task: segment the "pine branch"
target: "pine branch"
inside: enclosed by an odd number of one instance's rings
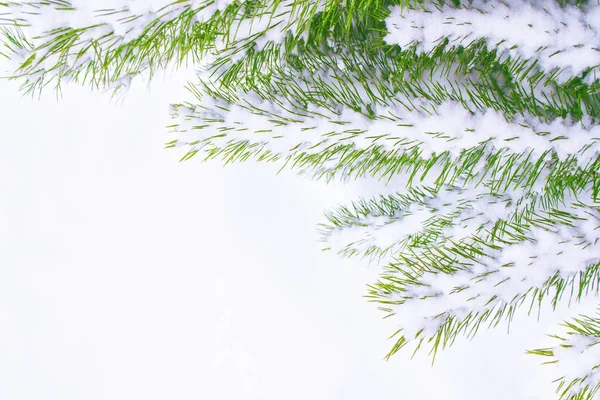
[[[206,158],[221,158],[227,163],[255,157],[262,160],[285,161],[284,167],[298,169],[319,178],[374,176],[388,178],[401,174],[408,176],[407,186],[422,184],[438,187],[448,184],[453,185],[462,180],[463,184],[475,183],[488,187],[490,192],[501,194],[511,187],[548,194],[547,202],[561,201],[567,193],[589,192],[595,199],[600,188],[597,171],[600,164],[596,127],[589,128],[572,126],[558,122],[528,126],[523,122],[517,125],[504,121],[491,111],[474,115],[464,114],[451,104],[445,104],[434,114],[404,111],[400,108],[378,109],[382,114],[374,118],[348,112],[341,113],[312,106],[306,108],[281,102],[274,108],[270,100],[261,106],[263,100],[257,96],[244,99],[244,105],[216,102],[211,106],[208,99],[198,90],[198,102],[206,105],[198,107],[191,105],[175,107],[174,111],[177,121],[171,128],[181,138],[168,142],[168,147],[186,146],[190,149],[183,159],[187,159],[202,151]],[[462,125],[454,126],[449,119]],[[525,143],[536,143],[534,148]]]
[[[396,341],[388,357],[412,342],[416,349],[427,343],[433,355],[455,341],[458,336],[473,337],[484,323],[493,328],[503,320],[510,321],[518,308],[529,301],[529,312],[536,308],[540,311],[543,301],[549,302],[553,308],[565,297],[578,300],[589,293],[597,293],[600,280],[600,260],[597,255],[600,242],[600,209],[598,204],[590,206],[574,200],[558,209],[545,210],[527,205],[515,209],[507,199],[495,199],[485,195],[459,205],[452,202],[452,198],[441,194],[437,201],[448,201],[445,211],[436,215],[452,216],[452,222],[436,232],[428,223],[413,237],[420,238],[424,232],[435,232],[435,239],[421,242],[412,238],[387,267],[378,282],[370,286],[368,298],[381,305],[388,317],[398,321],[399,329],[393,336]],[[426,203],[435,205],[436,197]],[[414,232],[420,227],[410,227]]]
[[[600,319],[598,315],[591,317],[583,315],[570,322],[566,322],[562,325],[567,328],[568,332],[561,336],[555,335],[551,336],[559,342],[557,346],[550,348],[544,348],[527,351],[528,353],[549,358],[544,364],[548,364],[556,366],[561,377],[555,380],[558,384],[557,391],[560,400],[593,400],[600,389],[600,345]]]
[[[9,50],[7,57],[17,62],[17,72],[10,78],[23,80],[25,89],[29,92],[37,91],[52,82],[59,86],[63,80],[87,83],[98,89],[125,83],[132,77],[148,70],[151,75],[171,63],[182,64],[189,61],[196,63],[209,52],[226,50],[232,48],[243,50],[266,36],[273,37],[290,30],[300,34],[317,12],[321,15],[332,14],[328,10],[334,2],[314,2],[306,0],[283,1],[275,0],[226,1],[219,3],[214,0],[179,0],[168,3],[163,8],[140,14],[133,13],[128,9],[78,9],[65,0],[19,3],[10,2],[0,3],[0,18],[0,24],[5,26],[2,33],[5,49]],[[355,0],[350,2],[358,11],[374,0]],[[44,27],[50,15],[58,16],[61,22]],[[31,38],[23,32],[32,29]],[[77,25],[83,13],[84,21]],[[14,38],[27,38],[15,42]]]
[[[582,5],[582,10],[571,7],[562,8],[553,1],[514,0],[506,2],[493,2],[482,0],[474,0],[469,2],[464,2],[459,6],[428,2],[420,9],[397,7],[392,8],[390,17],[386,18],[387,35],[385,39],[389,44],[398,44],[404,48],[416,43],[421,51],[428,51],[436,47],[439,41],[448,40],[453,43],[462,43],[466,44],[484,37],[491,46],[501,51],[536,59],[545,71],[567,68],[575,76],[590,67],[600,65],[600,37],[596,31],[597,19],[593,6]]]
[[[484,40],[473,41],[468,46],[454,46],[445,40],[428,53],[418,52],[415,46],[400,51],[400,47],[384,45],[371,27],[351,38],[329,39],[330,44],[322,43],[317,46],[303,45],[302,41],[291,37],[282,45],[273,44],[259,51],[249,50],[245,56],[234,61],[224,53],[210,67],[208,77],[200,81],[199,87],[215,96],[235,102],[249,92],[261,93],[270,98],[279,97],[287,100],[333,107],[342,106],[370,116],[378,105],[400,104],[408,110],[434,106],[449,101],[459,102],[465,109],[474,112],[491,109],[502,112],[507,119],[530,115],[545,121],[570,116],[578,121],[587,116],[596,120],[600,114],[599,81],[595,78],[596,68],[589,69],[579,76],[571,76],[559,70],[544,74],[537,61],[502,55],[495,49],[489,50]]]
[[[547,209],[538,197],[524,198],[514,191],[495,197],[482,190],[449,187],[439,191],[425,188],[355,203],[348,207],[341,207],[328,214],[329,224],[322,229],[333,248],[348,256],[357,255],[388,261],[393,256],[378,282],[370,286],[368,298],[381,305],[388,317],[398,321],[399,329],[394,336],[396,341],[388,357],[412,342],[417,350],[427,343],[432,354],[452,344],[458,336],[473,337],[483,325],[494,327],[504,320],[509,322],[519,307],[529,303],[529,312],[549,302],[553,308],[561,301],[577,300],[590,293],[597,293],[599,284],[600,204],[587,205],[573,198],[557,208]]]

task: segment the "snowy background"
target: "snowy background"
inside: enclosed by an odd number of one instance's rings
[[[462,340],[440,354],[433,368],[425,351],[411,360],[409,352],[401,352],[388,362],[382,359],[393,343],[385,338],[395,330],[374,305],[365,302],[366,284],[375,281],[379,268],[321,252],[315,225],[323,221],[322,210],[357,197],[362,187],[325,186],[290,174],[276,175],[274,165],[248,163],[222,168],[219,163],[177,162],[182,153],[163,149],[169,102],[183,100],[183,75],[154,83],[150,91],[138,82],[121,102],[83,88],[68,88],[59,102],[49,89],[40,100],[21,97],[16,83],[0,82],[2,134],[0,150],[0,399],[71,400],[94,399],[337,400],[370,399],[543,400],[554,398],[554,368],[540,365],[540,358],[525,355],[523,350],[552,344],[543,334],[556,332],[556,324],[569,314],[544,312],[539,323],[518,314],[508,337],[504,328],[483,332],[471,342]],[[592,299],[575,309],[591,312],[596,305]]]

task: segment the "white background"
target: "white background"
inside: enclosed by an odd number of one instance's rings
[[[554,398],[553,367],[539,365],[541,360],[523,351],[550,343],[543,334],[555,332],[562,315],[545,309],[539,322],[519,316],[507,336],[505,327],[483,332],[473,341],[461,340],[439,355],[434,368],[424,351],[411,360],[407,351],[387,362],[382,359],[392,344],[393,322],[380,319],[384,315],[364,299],[365,285],[375,281],[379,267],[336,258],[335,254],[321,252],[315,227],[322,219],[322,210],[353,199],[359,187],[326,186],[288,173],[277,175],[275,165],[247,163],[223,168],[218,162],[202,163],[197,159],[179,164],[179,151],[162,149],[167,137],[168,102],[184,99],[181,77],[154,83],[150,91],[142,86],[134,87],[121,103],[83,88],[70,88],[58,102],[50,87],[41,100],[21,97],[14,83],[0,82],[0,389],[0,399],[11,400],[255,399],[266,400],[427,400],[434,399],[479,400],[546,400]],[[590,311],[595,307],[594,299],[571,310]]]

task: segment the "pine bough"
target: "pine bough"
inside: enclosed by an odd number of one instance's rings
[[[362,257],[384,265],[379,281],[369,286],[368,297],[398,323],[389,357],[405,347],[428,348],[433,355],[462,336],[474,336],[482,326],[492,327],[509,322],[518,309],[534,310],[598,293],[600,278],[600,81],[596,75],[600,64],[600,6],[590,1],[516,0],[502,1],[308,0],[118,0],[95,2],[80,0],[0,2],[1,53],[12,62],[11,78],[21,80],[24,90],[35,94],[50,84],[60,89],[62,82],[74,81],[101,89],[126,87],[138,74],[149,76],[168,65],[190,63],[198,66],[197,81],[189,83],[190,100],[172,106],[169,148],[184,148],[183,161],[196,156],[230,163],[251,159],[272,162],[315,179],[343,180],[373,177],[388,182],[388,192],[328,211],[321,227],[325,247],[347,257]],[[570,332],[557,338],[557,347],[529,351],[550,359],[560,372],[558,392],[562,400],[590,400],[600,389],[600,318],[584,316],[566,324]]]

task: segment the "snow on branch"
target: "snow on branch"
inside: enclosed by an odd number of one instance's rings
[[[527,353],[551,358],[543,364],[553,365],[557,369],[558,383],[557,392],[560,396],[560,400],[592,400],[596,398],[596,394],[600,391],[600,317],[597,315],[592,317],[582,316],[562,325],[569,330],[563,335],[551,336],[559,342],[556,346],[528,351]]]
[[[468,182],[483,182],[492,192],[501,193],[509,185],[539,192],[551,186],[557,194],[567,189],[577,192],[598,184],[595,172],[599,164],[600,129],[595,125],[588,126],[558,119],[551,123],[529,122],[524,118],[509,122],[493,110],[473,115],[455,103],[447,102],[430,110],[407,110],[400,106],[378,107],[376,117],[367,116],[345,109],[338,110],[309,105],[303,108],[292,104],[266,102],[258,96],[246,97],[235,105],[205,95],[197,106],[191,104],[174,106],[175,120],[171,128],[175,137],[167,146],[188,148],[184,160],[200,153],[209,158],[220,158],[227,162],[241,161],[251,157],[269,161],[284,160],[286,166],[302,170],[309,168],[321,176],[352,175],[387,176],[406,172],[418,183],[440,185],[464,179]]]
[[[232,141],[247,141],[265,146],[282,158],[289,156],[299,149],[308,149],[316,154],[335,143],[351,143],[358,149],[365,149],[378,144],[384,149],[418,150],[421,157],[426,158],[448,152],[454,160],[464,151],[485,144],[496,149],[504,148],[513,153],[530,153],[534,157],[540,157],[551,151],[562,161],[576,154],[578,165],[584,166],[597,157],[600,146],[600,127],[594,125],[588,126],[562,119],[557,119],[550,123],[532,121],[528,118],[518,118],[509,122],[499,113],[492,110],[475,114],[469,112],[454,102],[449,101],[428,110],[407,110],[401,106],[378,107],[376,116],[371,117],[345,109],[335,110],[314,106],[304,108],[289,104],[273,105],[256,96],[246,93],[239,104],[228,104],[222,101],[210,105],[211,99],[205,96],[199,105],[190,104],[175,106],[175,123],[173,127],[178,136],[177,146],[193,145],[196,149],[209,144],[220,147]]]
[[[433,353],[452,344],[459,335],[474,336],[482,324],[495,327],[503,320],[510,320],[519,307],[528,301],[530,312],[536,304],[539,308],[547,297],[553,307],[565,296],[579,299],[590,291],[597,292],[600,275],[600,211],[598,204],[584,205],[576,201],[557,209],[546,210],[540,208],[523,213],[516,212],[503,220],[485,212],[490,196],[480,196],[466,208],[467,213],[462,215],[462,220],[472,227],[465,230],[467,237],[452,235],[452,228],[446,229],[432,242],[415,245],[398,254],[385,270],[377,283],[370,286],[369,298],[380,305],[397,324],[398,329],[394,336],[396,341],[388,357],[410,343],[417,349],[427,343]],[[511,214],[509,207],[502,212]]]
[[[145,71],[153,72],[165,68],[172,62],[182,63],[189,59],[195,63],[208,53],[222,51],[235,47],[239,50],[273,41],[282,41],[286,32],[295,30],[307,22],[303,18],[309,18],[323,8],[323,3],[300,0],[275,2],[255,2],[231,0],[116,0],[100,1],[78,0],[53,0],[45,1],[0,2],[0,54],[11,60],[13,78],[24,78],[27,91],[35,91],[53,81],[59,86],[61,80],[88,82],[97,87],[127,86],[130,79]]]
[[[570,5],[562,7],[555,1],[508,0],[503,2],[480,0],[475,0],[456,6],[432,2],[416,8],[392,7],[390,16],[385,21],[389,33],[386,37],[386,42],[406,47],[417,43],[421,51],[429,52],[441,42],[446,40],[455,45],[464,45],[482,38],[487,40],[489,48],[526,58],[536,58],[544,70],[565,69],[575,76],[600,63],[600,7],[592,2],[580,8]]]

